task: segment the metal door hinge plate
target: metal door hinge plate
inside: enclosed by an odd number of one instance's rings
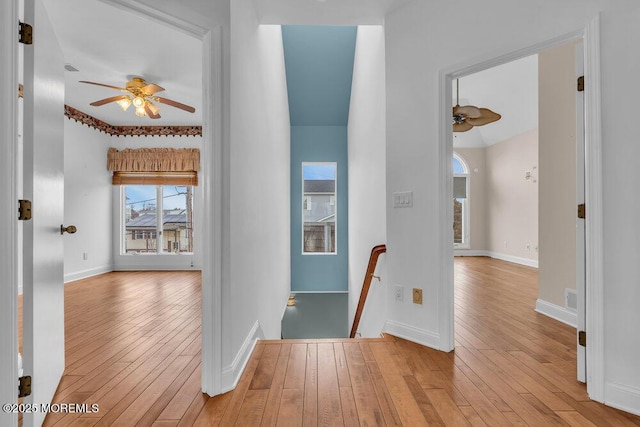
[[[578,218],[585,219],[586,217],[586,208],[585,204],[580,204],[579,203],[577,212]]]
[[[20,22],[19,23],[19,42],[27,45],[31,45],[33,42],[33,29],[31,25],[26,23]]]
[[[21,220],[30,220],[32,217],[31,211],[32,207],[31,201],[27,200],[18,200],[19,204],[18,211],[19,215],[18,219]]]
[[[584,91],[584,76],[579,76],[577,80],[577,91],[582,92]]]
[[[25,397],[30,395],[31,393],[31,388],[32,380],[31,376],[24,376],[19,378],[19,383],[18,387],[19,391],[19,396],[17,397]]]
[[[578,342],[580,346],[586,347],[586,332],[584,331],[579,331],[578,334]]]

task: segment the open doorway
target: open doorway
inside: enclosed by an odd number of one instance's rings
[[[597,21],[582,31],[566,36],[561,40],[557,40],[524,49],[519,52],[492,59],[480,64],[475,64],[442,73],[442,88],[446,94],[450,94],[456,78],[464,76],[532,54],[575,40],[581,40],[584,34],[585,46],[585,79],[589,73],[597,74],[593,67],[593,62],[597,56],[597,51],[590,46],[591,34],[597,31]],[[586,190],[587,199],[595,201],[591,214],[597,218],[591,217],[592,223],[587,222],[587,240],[600,238],[602,230],[598,223],[601,218],[601,207],[597,202],[600,195],[600,185],[594,185],[600,178],[600,165],[598,156],[592,151],[598,147],[600,142],[597,135],[589,134],[589,122],[599,123],[599,118],[595,112],[593,103],[597,104],[599,100],[597,86],[591,98],[585,104],[585,119],[587,124],[586,151],[596,159],[586,164],[585,174],[587,183]],[[594,271],[598,272],[602,265],[602,259],[597,256],[598,249],[588,246],[587,258],[592,264],[587,263],[586,269],[587,283],[587,291],[589,295],[601,289],[602,282],[592,275]],[[451,163],[453,156],[452,138],[444,135],[441,141],[443,145],[442,153],[447,157],[441,158],[443,170],[449,171],[445,187],[449,188],[445,194],[453,194],[452,171]],[[450,298],[451,307],[443,312],[443,320],[447,318],[450,323],[452,332],[454,320],[453,305],[453,278],[442,292]],[[587,327],[591,324],[597,337],[601,331],[601,319],[596,310],[590,312],[587,306],[587,312],[594,316],[591,320],[587,317]],[[601,374],[601,359],[597,357],[587,359],[588,365],[595,369],[596,377]],[[593,399],[601,390],[601,385],[597,380],[595,385],[591,383],[594,377],[590,375],[589,392]],[[453,205],[445,217],[450,219],[442,223],[450,229],[453,216]],[[450,129],[450,119],[443,114],[441,125]],[[452,241],[453,237],[452,233],[447,233],[447,245],[453,249]],[[453,272],[452,257],[449,261],[445,261],[448,270]],[[443,98],[447,107],[445,111],[449,111],[452,104],[448,104],[449,95]],[[602,300],[592,300],[592,309],[596,309]],[[453,349],[453,332],[448,338]]]

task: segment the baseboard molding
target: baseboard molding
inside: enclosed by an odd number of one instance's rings
[[[482,250],[459,249],[454,249],[454,256],[489,256],[488,251]]]
[[[66,274],[64,276],[64,283],[66,283],[91,277],[109,272],[114,271],[113,265],[105,265],[103,266],[96,267],[89,269],[83,270],[72,273]]]
[[[201,271],[201,268],[197,266],[192,267],[187,265],[170,265],[148,264],[142,264],[138,265],[114,265],[113,271]]]
[[[256,344],[258,340],[265,338],[258,321],[256,321],[243,343],[232,363],[223,369],[221,381],[221,393],[225,393],[232,390],[236,387]]]
[[[492,251],[482,250],[472,250],[458,249],[454,251],[454,256],[485,256],[505,261],[527,266],[531,267],[538,268],[538,260],[535,260],[496,252]]]
[[[537,299],[536,304],[535,311],[539,313],[559,321],[575,328],[577,327],[577,313],[564,307],[559,306],[540,299]]]
[[[616,383],[609,383],[611,382],[605,384],[605,404],[612,407],[640,416],[640,389]]]
[[[440,335],[432,332],[428,331],[409,325],[394,321],[388,320],[383,327],[383,333],[387,333],[431,348],[442,349]]]

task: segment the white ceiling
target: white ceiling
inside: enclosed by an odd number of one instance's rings
[[[202,44],[200,40],[146,18],[96,0],[43,0],[67,63],[73,65],[79,72],[65,71],[66,96],[65,103],[112,125],[202,125]],[[147,117],[137,117],[132,107],[124,113],[115,102],[97,107],[90,106],[90,102],[121,94],[113,89],[79,83],[80,79],[122,87],[131,76],[141,77],[166,89],[156,95],[196,107],[196,112],[192,114],[170,106],[159,104],[161,119],[152,120]]]
[[[408,3],[413,0],[253,0],[260,24],[315,25],[382,25],[386,14],[390,11]]]
[[[485,147],[508,139],[538,127],[538,58],[536,54],[528,57],[464,77],[459,80],[460,86],[460,105],[473,105],[490,109],[502,115],[499,121],[463,132],[455,133],[453,141],[454,147]],[[453,85],[453,104],[455,105],[456,89],[454,80]]]

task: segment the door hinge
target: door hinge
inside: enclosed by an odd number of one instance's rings
[[[27,200],[18,200],[19,204],[18,211],[19,215],[18,219],[21,220],[30,220],[32,217],[31,211],[32,207],[31,201]]]
[[[20,398],[25,397],[30,395],[32,391],[31,387],[32,381],[32,377],[30,376],[22,376],[24,377],[19,377],[19,383],[18,387],[19,393],[18,397]]]
[[[577,208],[577,214],[578,218],[585,219],[586,217],[586,207],[584,203],[583,204],[579,204]]]
[[[31,45],[33,42],[33,29],[31,25],[26,23],[20,22],[19,23],[19,42],[27,45]]]
[[[583,347],[586,347],[586,338],[587,340],[586,332],[584,331],[579,331],[578,334],[578,344]]]
[[[579,92],[583,92],[584,90],[584,76],[581,76],[577,78],[577,91]]]

